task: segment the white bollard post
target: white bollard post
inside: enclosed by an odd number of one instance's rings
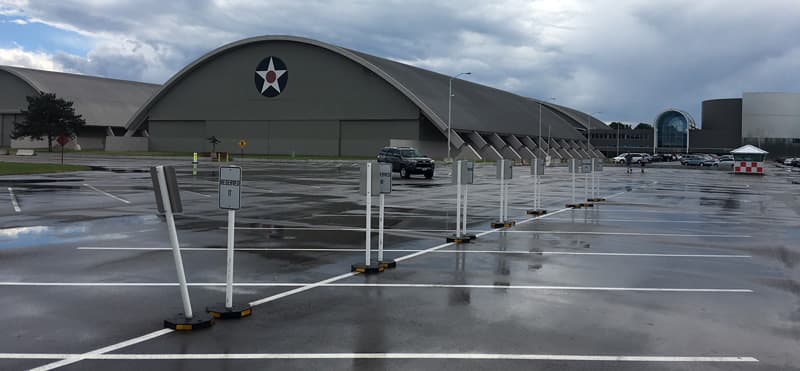
[[[456,217],[456,238],[460,239],[462,237],[461,224],[461,165],[462,161],[458,160],[456,164],[456,169],[457,167],[456,174],[457,192]]]
[[[585,173],[584,174],[584,198],[583,196],[584,202],[588,201],[588,179],[589,175]]]
[[[234,268],[234,237],[235,215],[235,210],[228,210],[228,220],[227,243],[227,266],[226,289],[226,300],[225,305],[227,309],[232,309],[233,305],[233,290]]]
[[[534,203],[533,207],[534,211],[539,209],[538,194],[539,190],[538,181],[538,171],[534,171]],[[535,158],[534,161],[536,161]]]
[[[500,184],[500,203],[499,218],[499,222],[502,223],[505,221],[504,216],[504,166],[501,165]]]
[[[509,190],[510,186],[507,182],[505,186],[504,206],[504,221],[508,220],[508,208]]]
[[[190,320],[193,316],[189,294],[178,239],[168,191],[166,184],[166,179],[163,166],[157,166],[156,168],[163,205],[168,228],[170,241],[172,248],[179,284],[181,296],[184,308],[184,317]]]
[[[594,174],[594,164],[595,160],[596,159],[592,158],[592,200],[594,200],[596,198],[594,188],[595,183],[594,180],[595,175]]]
[[[372,178],[371,174],[372,170],[372,163],[367,161],[366,168],[366,228],[365,251],[365,265],[370,266],[371,254],[370,246],[371,242],[371,206],[372,196],[371,189],[372,185],[371,184]]]
[[[378,252],[378,261],[381,262],[383,261],[384,240],[383,236],[384,226],[384,194],[380,192],[379,199],[379,229]]]
[[[576,176],[575,173],[577,170],[577,164],[575,160],[571,160],[572,172],[572,203],[574,206],[575,202],[575,180]]]
[[[464,184],[464,196],[463,209],[462,220],[463,224],[462,227],[462,231],[466,236],[467,232],[467,211],[468,189],[468,184]]]

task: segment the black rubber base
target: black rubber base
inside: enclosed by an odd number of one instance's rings
[[[462,237],[464,239],[466,239],[470,241],[478,239],[476,238],[478,237],[474,234],[465,233],[467,234],[463,234]]]
[[[384,260],[382,261],[378,261],[377,264],[381,266],[385,269],[391,269],[396,268],[397,264],[394,260]]]
[[[527,214],[530,215],[540,216],[546,214],[547,212],[547,210],[541,209],[529,209],[531,210],[527,210]]]
[[[458,243],[456,244],[463,243],[469,243],[471,239],[464,237],[466,236],[456,237],[455,235],[451,235],[451,236],[446,237],[446,242],[451,243]]]
[[[604,198],[590,198],[586,200],[589,202],[603,202],[607,200]]]
[[[364,264],[352,264],[351,267],[351,272],[355,272],[367,274],[374,274],[379,273],[384,271],[385,267],[377,264],[366,265]]]
[[[235,304],[230,308],[226,308],[224,303],[219,303],[207,307],[206,310],[210,315],[216,319],[237,319],[249,316],[252,314],[252,309],[249,305],[245,304],[241,304],[239,305]]]
[[[194,313],[193,318],[187,319],[182,312],[175,317],[164,320],[164,327],[179,331],[190,331],[200,329],[208,328],[212,326],[214,322],[214,318],[210,314],[203,312],[199,313]]]
[[[594,204],[589,202],[585,202],[580,204],[582,208],[583,207],[594,207]]]
[[[574,203],[576,204],[569,203],[571,204],[566,204],[566,206],[564,207],[568,208],[577,209],[582,207],[580,203]]]
[[[500,221],[492,222],[491,224],[491,228],[509,228],[515,225],[516,223],[515,221],[511,220],[509,221]]]

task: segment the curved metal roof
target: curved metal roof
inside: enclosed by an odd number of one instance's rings
[[[213,50],[188,65],[176,74],[142,105],[126,126],[129,136],[135,132],[147,118],[148,111],[174,86],[200,66],[227,52],[246,45],[274,41],[294,42],[325,49],[338,54],[360,65],[374,73],[400,92],[419,108],[430,121],[442,131],[447,131],[449,76],[390,60],[310,39],[300,37],[279,35],[254,37],[231,43]],[[508,92],[463,80],[453,80],[452,121],[454,131],[474,131],[521,135],[534,135],[538,132],[539,102]],[[575,128],[575,123],[565,124],[565,118],[575,120],[575,110],[563,110],[561,106],[551,105],[544,105],[545,108],[562,113],[561,119],[553,119],[551,114],[550,122],[544,122],[552,127],[552,137],[582,140],[583,136]],[[454,133],[453,144],[460,147],[463,139]]]
[[[124,127],[140,106],[157,91],[160,85],[82,75],[7,66],[0,66],[0,71],[6,72],[15,76],[29,85],[36,91],[55,94],[59,97],[72,102],[77,113],[82,115],[89,126],[105,126]]]

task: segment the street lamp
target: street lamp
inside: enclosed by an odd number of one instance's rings
[[[587,152],[591,152],[591,128],[590,115],[588,112],[587,115],[587,128],[588,132],[587,137]],[[596,112],[592,112],[591,115],[597,114],[601,114],[604,112],[598,111],[594,111]]]
[[[471,75],[471,72],[463,72],[455,75],[449,78],[449,83],[448,106],[448,130],[447,137],[448,141],[447,146],[447,159],[451,161],[451,122],[452,100],[452,81],[462,75]]]
[[[547,158],[549,155],[550,150],[551,132],[551,125],[552,124],[548,123],[548,139],[547,143],[548,147],[548,151],[544,153],[544,150],[542,150]],[[539,137],[539,145],[540,149],[542,147],[541,138],[541,128],[542,124],[541,119],[541,103],[540,106],[540,119],[539,132],[540,130]],[[556,97],[550,97],[549,99],[554,102],[556,101]]]

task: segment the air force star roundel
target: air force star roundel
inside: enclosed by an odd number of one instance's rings
[[[270,56],[262,60],[258,65],[255,72],[255,84],[256,88],[263,96],[270,97],[274,97],[280,95],[285,89],[288,79],[288,71],[283,61],[278,58]]]

